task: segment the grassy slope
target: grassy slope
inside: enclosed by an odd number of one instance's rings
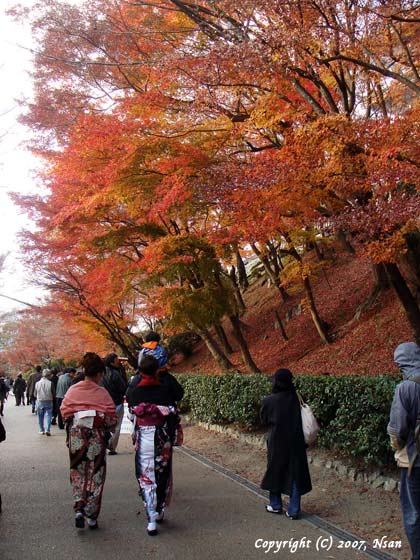
[[[247,326],[244,333],[255,361],[263,372],[273,372],[279,367],[287,367],[297,373],[322,373],[377,374],[397,371],[392,358],[394,348],[399,343],[413,339],[403,310],[391,290],[384,291],[374,305],[360,317],[358,321],[351,322],[359,305],[365,301],[373,287],[373,277],[369,263],[355,258],[341,257],[337,263],[329,267],[314,280],[314,291],[320,314],[329,325],[335,341],[329,345],[324,345],[319,338],[308,312],[304,310],[301,314],[293,316],[285,326],[290,341],[284,341],[279,330],[274,328],[274,309],[283,320],[287,312],[297,307],[302,299],[302,293],[294,293],[288,303],[282,303],[277,291],[258,280],[247,290],[244,298],[248,308],[242,319]],[[219,373],[204,344],[199,344],[191,357],[171,369],[175,372],[194,372]],[[245,371],[239,351],[234,351],[231,360],[240,371]],[[236,350],[235,342],[227,324],[225,324],[228,335]]]

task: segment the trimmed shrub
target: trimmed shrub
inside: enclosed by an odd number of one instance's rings
[[[381,465],[391,462],[392,453],[386,431],[391,403],[396,385],[401,379],[395,375],[367,376],[333,376],[295,375],[295,384],[305,400],[310,404],[321,426],[317,445],[325,448],[334,449],[361,460],[367,464],[372,463]],[[246,429],[260,429],[259,412],[262,398],[271,392],[271,380],[270,376],[237,374],[215,375],[178,374],[177,378],[184,387],[186,393],[180,407],[183,412],[189,412],[194,419],[206,422],[224,424],[235,423]]]

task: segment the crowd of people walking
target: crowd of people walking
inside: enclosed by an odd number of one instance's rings
[[[84,355],[79,371],[69,367],[59,376],[54,372],[37,366],[26,382],[20,373],[12,384],[10,378],[0,377],[0,415],[4,416],[4,403],[12,389],[18,406],[23,405],[25,390],[27,403],[38,416],[40,434],[50,435],[50,426],[57,417],[59,429],[68,431],[66,439],[70,457],[70,478],[72,487],[76,527],[97,529],[106,474],[106,456],[116,454],[124,411],[124,400],[128,402],[129,417],[133,423],[132,438],[135,449],[135,475],[147,514],[147,531],[149,535],[157,535],[157,524],[163,521],[166,507],[170,502],[172,487],[172,458],[173,446],[182,442],[182,432],[177,404],[183,397],[183,388],[168,370],[166,352],[159,342],[159,334],[151,332],[147,337],[139,353],[138,369],[129,382],[117,354],[110,354],[103,360],[95,353],[89,352]],[[292,373],[286,369],[280,369],[274,374],[271,394],[264,398],[261,407],[261,423],[268,428],[267,445],[267,467],[261,486],[270,493],[266,511],[271,514],[283,514],[283,493],[291,497],[285,515],[292,520],[299,519],[301,496],[312,490],[308,464],[300,401],[294,385]],[[420,560],[420,349],[415,342],[400,344],[395,351],[394,359],[403,375],[403,381],[396,388],[391,410],[388,431],[401,474],[400,496],[404,527],[412,550],[414,560]],[[0,441],[6,437],[0,419]]]
[[[23,402],[26,389],[27,403],[38,416],[39,434],[51,437],[51,426],[57,423],[60,430],[66,430],[66,438],[70,459],[70,479],[72,488],[76,528],[83,528],[86,524],[91,529],[97,529],[106,474],[106,455],[116,455],[124,412],[124,400],[128,402],[130,419],[132,423],[132,438],[135,449],[135,477],[144,503],[148,521],[147,532],[152,536],[157,534],[156,524],[163,521],[165,508],[169,504],[172,486],[172,446],[181,440],[181,431],[177,403],[182,399],[184,391],[176,379],[168,371],[166,350],[159,344],[160,336],[152,331],[146,336],[144,346],[140,349],[138,367],[129,384],[126,372],[117,354],[111,352],[103,361],[97,354],[90,352],[85,354],[79,368],[67,368],[58,375],[56,371],[37,366],[26,382],[20,373],[12,385],[17,407]],[[0,401],[3,405],[10,391],[11,384],[0,376]]]

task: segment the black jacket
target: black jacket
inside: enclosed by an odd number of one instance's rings
[[[111,366],[107,366],[104,375],[102,379],[102,386],[108,391],[116,406],[122,404],[124,400],[125,393],[127,388],[127,383],[122,374],[120,370]]]
[[[25,393],[26,385],[27,387],[26,381],[22,378],[18,377],[15,381],[13,387],[13,393],[16,395],[22,395]]]
[[[278,494],[291,494],[293,481],[295,481],[301,495],[308,493],[312,489],[306,453],[306,446],[303,433],[300,406],[295,389],[273,393],[263,399],[261,411],[261,420],[263,425],[269,428],[267,443],[268,448],[267,457],[267,469],[261,485],[262,488]]]
[[[129,406],[133,407],[143,402],[164,406],[173,406],[174,404],[173,394],[171,390],[168,386],[161,384],[157,385],[147,386],[139,386],[127,389],[127,401]]]
[[[158,373],[158,377],[161,384],[168,387],[170,390],[172,395],[173,401],[171,404],[174,405],[183,398],[184,394],[184,390],[182,386],[173,375],[166,370],[162,370]],[[129,390],[135,388],[141,380],[141,374],[137,373],[131,380],[127,390],[127,395]]]

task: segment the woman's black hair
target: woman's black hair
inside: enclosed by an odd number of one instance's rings
[[[156,376],[159,365],[157,359],[150,355],[145,355],[141,360],[139,367],[141,374],[148,376]]]
[[[295,390],[293,382],[293,376],[289,369],[282,368],[277,370],[273,376],[273,393],[290,390]]]
[[[107,355],[104,360],[105,364],[107,367],[111,365],[115,360],[119,356],[115,353],[111,353]]]
[[[81,366],[83,366],[85,375],[88,377],[94,377],[96,374],[105,372],[105,365],[103,360],[95,353],[91,352],[87,352],[83,357]]]

